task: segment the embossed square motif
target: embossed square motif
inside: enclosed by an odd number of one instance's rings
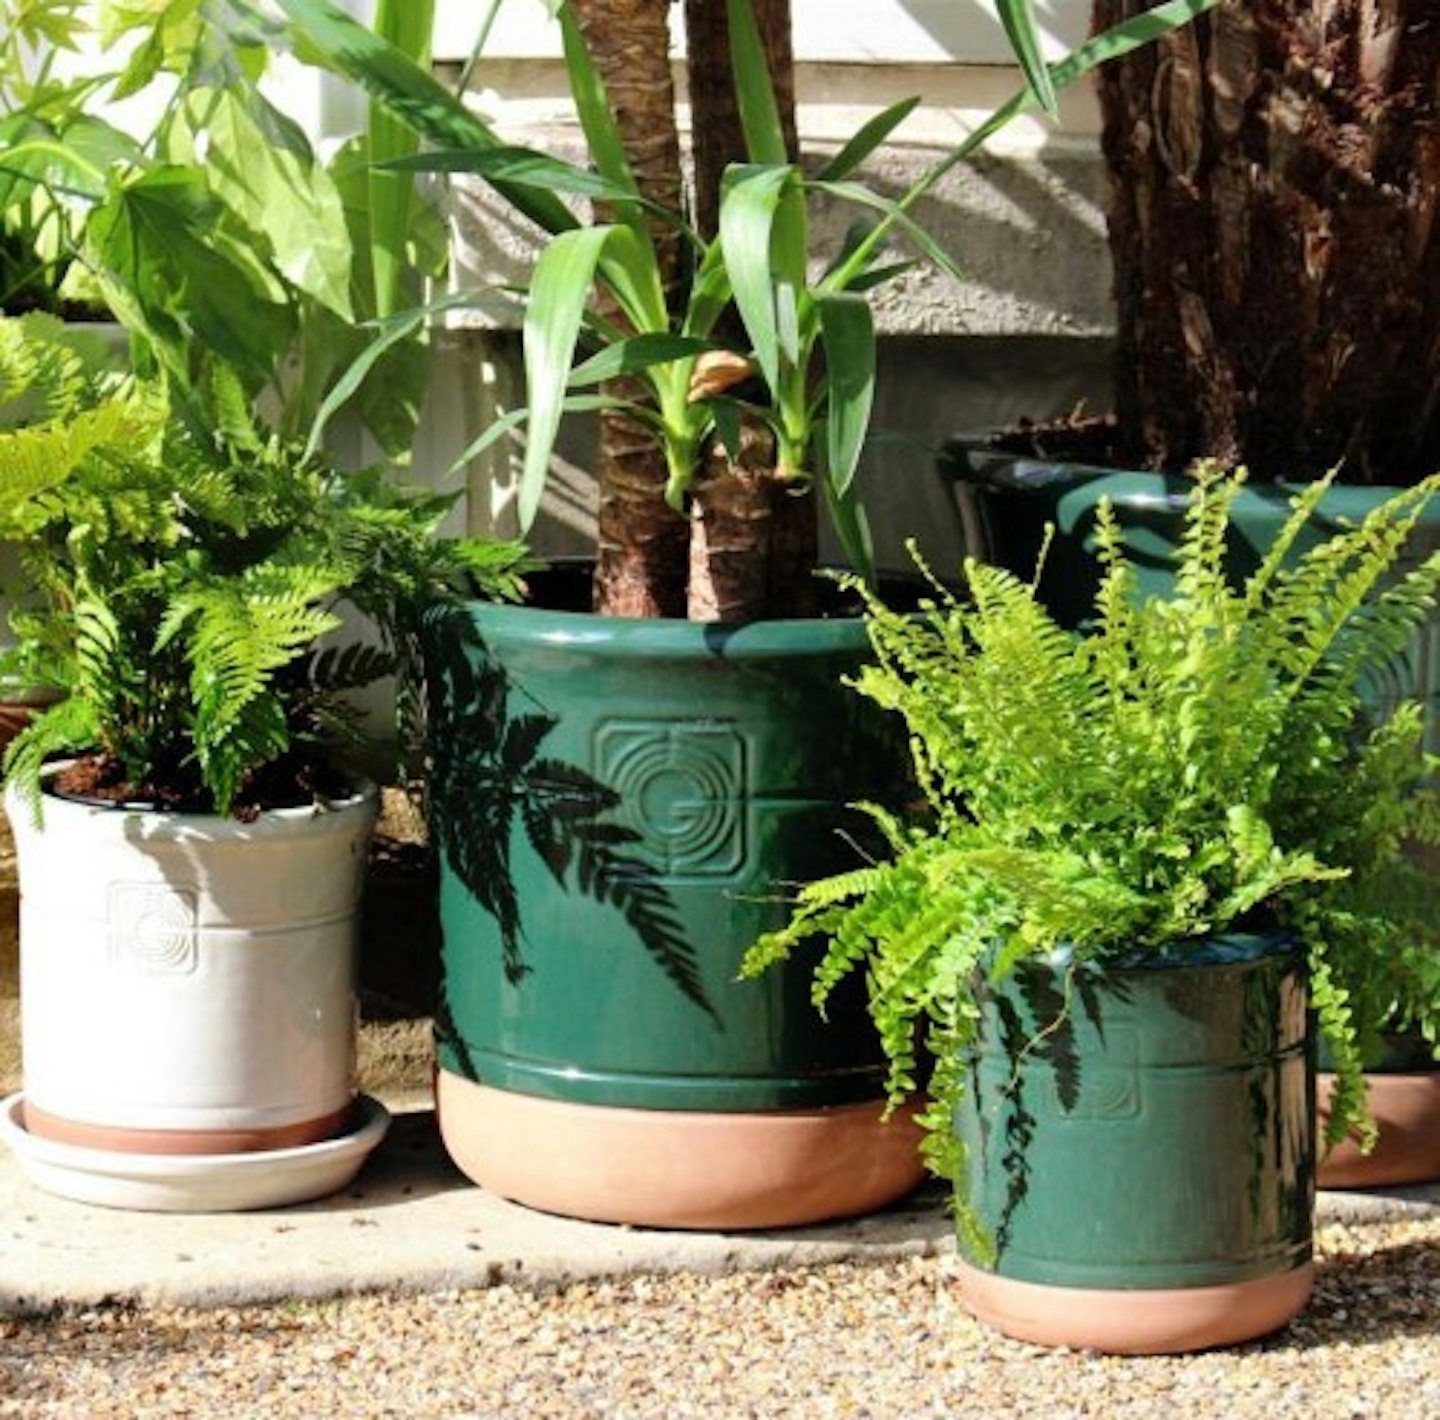
[[[189,974],[196,970],[198,963],[197,920],[197,895],[193,890],[153,884],[111,884],[108,899],[109,951],[112,965],[139,974]]]
[[[595,732],[594,759],[596,776],[621,796],[615,820],[641,835],[637,850],[663,875],[675,877],[721,877],[734,875],[744,865],[747,788],[745,744],[733,725],[722,721],[647,721],[626,719],[606,721]]]

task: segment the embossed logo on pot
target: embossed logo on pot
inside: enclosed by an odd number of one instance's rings
[[[197,899],[195,891],[153,884],[118,884],[110,886],[108,902],[109,944],[111,963],[133,972],[157,974],[190,974],[198,966],[197,919]]]
[[[595,739],[596,776],[622,798],[616,820],[640,835],[638,850],[664,875],[680,877],[727,877],[742,868],[745,855],[746,758],[744,740],[730,723],[711,721],[650,721],[628,719],[607,721],[597,728]]]

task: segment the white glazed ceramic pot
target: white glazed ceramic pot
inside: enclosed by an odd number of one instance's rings
[[[38,1137],[97,1149],[168,1153],[229,1153],[292,1148],[333,1136],[348,1126],[355,1093],[355,945],[365,848],[377,811],[377,794],[370,788],[330,807],[271,811],[248,823],[211,815],[168,814],[78,803],[44,795],[42,824],[12,790],[5,798],[18,849],[21,897],[21,1020],[26,1129]]]

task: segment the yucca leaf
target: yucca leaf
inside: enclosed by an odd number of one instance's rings
[[[370,239],[375,313],[383,318],[393,313],[400,303],[407,264],[405,249],[409,236],[414,195],[412,177],[387,166],[387,161],[415,151],[418,139],[413,128],[372,95],[369,108],[367,143]],[[423,69],[429,69],[435,0],[377,0],[373,23],[374,32]]]
[[[525,425],[529,418],[530,410],[523,408],[505,412],[490,422],[484,431],[467,445],[446,470],[446,478],[452,476],[504,438]],[[595,413],[610,410],[624,411],[629,417],[658,428],[658,419],[654,410],[616,397],[597,395],[569,395],[561,403],[561,415],[571,413]]]
[[[727,0],[729,37],[735,89],[742,127],[750,160],[756,164],[785,165],[791,160],[785,144],[785,135],[763,46],[748,0]]]
[[[1054,89],[1058,92],[1104,63],[1138,49],[1185,25],[1215,5],[1219,0],[1166,0],[1152,9],[1127,18],[1084,44],[1053,65],[1049,71]],[[887,238],[889,230],[947,173],[966,160],[1017,117],[1037,106],[1036,94],[1028,86],[997,109],[959,144],[921,176],[895,205],[895,209],[875,229],[868,240],[859,246],[832,283],[836,289],[849,289],[851,275],[869,264],[875,248]]]
[[[1053,117],[1058,111],[1055,89],[1045,60],[1030,0],[996,0],[997,13],[1030,90],[1039,106]]]
[[[723,244],[718,240],[707,245],[693,277],[683,321],[683,334],[703,338],[710,334],[719,318],[728,307],[733,295],[730,274],[725,260]]]
[[[600,252],[597,271],[636,333],[657,333],[669,330],[670,320],[656,249],[648,233],[625,225],[606,227],[609,235]]]
[[[860,184],[848,183],[817,182],[809,185],[836,198],[876,211],[906,234],[932,263],[959,281],[965,280],[963,274],[953,260],[919,223],[912,218],[901,204]],[[841,261],[832,269],[836,273],[846,273],[845,285],[836,289],[856,290],[861,288],[855,284],[862,274],[855,271],[852,263]],[[873,252],[873,244],[867,239],[855,244],[854,250],[868,249]],[[828,274],[824,285],[833,284]]]
[[[612,112],[603,79],[588,50],[571,6],[560,7],[559,16],[569,84],[590,157],[600,175],[614,188],[628,194],[612,202],[615,218],[641,234],[645,233],[643,212],[635,201],[639,191],[624,144]]]
[[[847,177],[866,160],[914,110],[921,103],[921,97],[916,95],[897,102],[866,122],[820,170],[816,177],[825,181],[840,181]]]
[[[861,293],[869,291],[921,265],[919,259],[912,259],[869,268],[852,279],[845,289],[852,293]]]
[[[1050,68],[1057,87],[1063,87],[1103,63],[1149,44],[1191,21],[1215,6],[1220,0],[1166,0],[1152,8],[1129,17],[1096,36]]]
[[[834,530],[849,562],[866,584],[873,584],[875,577],[875,563],[873,538],[866,513],[853,483],[843,494],[837,495],[828,479],[820,482]]]
[[[381,322],[376,337],[365,347],[331,388],[317,410],[305,448],[306,455],[311,456],[318,450],[322,436],[330,421],[347,403],[364,382],[369,373],[388,351],[402,343],[425,325],[427,318],[426,310],[414,310],[397,316],[392,316]]]
[[[483,150],[505,146],[484,120],[396,47],[323,0],[275,0],[294,24],[300,48],[315,53],[330,67],[360,83],[372,97],[411,126],[416,133],[441,147]],[[517,210],[548,232],[561,232],[579,225],[576,218],[559,198],[532,187],[498,182],[494,186]]]
[[[560,420],[576,346],[603,251],[617,228],[597,225],[558,235],[545,247],[536,261],[522,336],[526,376],[529,423],[518,505],[521,530],[530,529],[538,509]]]
[[[635,374],[659,365],[694,357],[714,347],[709,341],[657,332],[643,334],[606,346],[574,369],[569,378],[570,388],[577,388],[596,384],[620,376]]]
[[[634,196],[631,192],[592,172],[538,151],[521,146],[504,145],[482,150],[467,148],[432,149],[387,161],[383,166],[402,172],[413,171],[465,173],[483,177],[494,185],[526,186],[590,199],[613,202]]]
[[[728,26],[736,96],[750,163],[765,166],[785,166],[791,162],[769,68],[749,0],[728,0]],[[782,189],[773,218],[773,234],[770,240],[770,261],[779,278],[799,289],[804,286],[807,256],[807,217],[804,194],[797,185]]]
[[[873,316],[869,303],[859,296],[839,295],[823,298],[819,303],[821,337],[825,354],[828,394],[826,426],[827,476],[837,500],[843,500],[849,494],[869,425],[875,389],[876,344]]]
[[[798,181],[795,169],[787,167],[741,165],[730,168],[725,177],[719,217],[720,238],[737,308],[761,370],[773,392],[780,388],[782,356],[797,353],[781,349],[772,248],[776,212],[786,188]]]

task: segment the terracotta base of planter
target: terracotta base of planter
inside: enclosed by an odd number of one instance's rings
[[[491,1192],[535,1209],[588,1220],[662,1228],[722,1230],[792,1227],[874,1211],[911,1192],[924,1178],[913,1114],[900,1114],[882,1124],[878,1101],[823,1110],[741,1114],[648,1110],[572,1104],[482,1086],[442,1070],[437,1074],[436,1099],[440,1133],[453,1160],[468,1177]]]
[[[1313,1265],[1309,1264],[1279,1275],[1236,1284],[1188,1288],[1120,1290],[1048,1286],[1002,1277],[962,1263],[959,1270],[966,1307],[981,1321],[1010,1337],[1040,1345],[1094,1350],[1107,1353],[1141,1355],[1189,1352],[1236,1344],[1273,1332],[1294,1319],[1306,1304],[1313,1286]]]
[[[1369,1155],[1362,1154],[1354,1142],[1346,1139],[1320,1161],[1317,1182],[1322,1189],[1381,1187],[1426,1182],[1440,1178],[1440,1070],[1411,1073],[1374,1072],[1368,1076],[1369,1103],[1379,1129],[1377,1144]],[[1317,1095],[1321,1131],[1328,1117],[1328,1104],[1332,1077],[1322,1073],[1318,1079]]]
[[[136,1129],[97,1125],[51,1114],[26,1101],[23,1107],[23,1127],[32,1136],[80,1148],[125,1153],[183,1155],[226,1155],[298,1148],[335,1138],[348,1128],[353,1110],[349,1105],[325,1116],[281,1126],[207,1130]]]

